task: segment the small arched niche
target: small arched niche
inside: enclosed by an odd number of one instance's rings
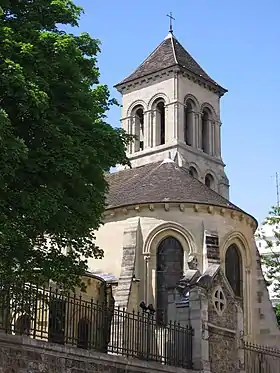
[[[78,324],[78,328],[77,347],[79,348],[88,349],[89,347],[89,338],[90,328],[90,324],[88,320],[84,318],[83,318],[79,320]]]
[[[243,280],[242,276],[243,272],[242,267],[243,267],[242,258],[240,251],[237,245],[236,244],[232,244],[227,248],[225,258],[225,273],[229,283],[234,293],[237,297],[242,297],[243,289]]]
[[[161,145],[165,144],[166,140],[166,120],[165,115],[166,117],[165,108],[165,102],[163,98],[159,98],[154,101],[153,106],[153,107],[155,111],[155,127],[156,144],[154,145]]]
[[[192,165],[189,169],[189,174],[193,177],[197,179],[198,177],[198,173],[195,167],[193,166]]]
[[[206,173],[205,180],[205,185],[210,188],[213,189],[214,189],[214,185],[215,183],[214,178],[209,172],[207,175]]]
[[[29,315],[25,314],[23,314],[16,319],[15,326],[15,334],[22,335],[30,335],[31,327],[31,318]]]
[[[134,118],[135,122],[135,128],[132,134],[133,134],[137,137],[134,141],[135,146],[134,151],[137,152],[144,149],[144,109],[142,105],[137,105],[133,110],[132,114]]]

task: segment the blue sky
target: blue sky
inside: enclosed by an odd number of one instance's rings
[[[76,3],[84,7],[85,13],[81,19],[79,31],[88,31],[92,37],[100,39],[102,43],[102,52],[98,58],[101,75],[101,82],[109,86],[112,96],[120,99],[119,93],[112,86],[134,70],[157,45],[161,42],[168,32],[169,24],[166,14],[172,11],[175,18],[174,31],[177,38],[214,80],[229,90],[221,101],[222,139],[222,153],[230,183],[230,200],[261,221],[266,215],[271,206],[276,203],[276,194],[275,173],[280,171],[280,40],[280,1],[242,0],[229,1],[221,0],[205,0],[187,1],[179,0],[172,2],[164,0],[158,1],[101,1],[75,0]],[[120,108],[113,108],[108,115],[108,121],[114,126],[119,126]]]

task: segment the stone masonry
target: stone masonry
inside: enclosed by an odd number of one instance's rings
[[[193,371],[163,365],[155,363],[126,358],[121,356],[115,356],[92,351],[88,351],[72,347],[61,346],[32,339],[25,337],[16,336],[0,333],[0,373],[128,373],[132,372],[136,373],[140,372],[155,373],[165,372],[166,373],[192,373]]]

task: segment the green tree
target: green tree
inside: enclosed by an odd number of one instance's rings
[[[258,235],[260,239],[264,240],[266,252],[262,256],[262,262],[265,268],[264,275],[265,273],[265,278],[268,284],[273,284],[273,290],[280,298],[280,207],[275,206],[271,210],[268,217],[264,220],[263,225],[263,229],[261,229]],[[268,236],[265,228],[268,226],[272,229],[268,229],[273,233]]]
[[[276,314],[277,322],[280,327],[280,304],[277,304],[276,307],[276,311],[275,309]]]
[[[280,298],[280,206],[276,206],[271,209],[268,217],[265,220],[263,224],[263,229],[261,229],[258,235],[260,239],[264,240],[266,252],[262,256],[262,262],[264,266],[264,274],[267,285],[273,284],[273,290],[278,298]],[[268,235],[266,229],[267,226],[272,233]],[[278,308],[278,313],[280,316],[280,311]]]
[[[43,283],[50,279],[67,288],[79,284],[79,278],[87,269],[87,259],[91,257],[102,258],[104,252],[95,245],[94,230],[102,224],[107,186],[104,175],[113,165],[127,163],[125,148],[130,139],[122,130],[111,127],[106,121],[106,112],[114,102],[110,98],[107,86],[99,84],[99,71],[96,57],[99,52],[99,42],[85,33],[78,36],[63,31],[58,25],[77,26],[82,9],[69,0],[2,0],[0,15],[0,219],[0,271],[2,280]]]

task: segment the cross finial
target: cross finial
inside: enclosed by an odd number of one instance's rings
[[[173,33],[173,29],[172,20],[176,20],[175,19],[172,15],[172,13],[171,11],[168,15],[167,13],[167,17],[169,17],[170,21],[170,25],[169,32],[172,33]]]

